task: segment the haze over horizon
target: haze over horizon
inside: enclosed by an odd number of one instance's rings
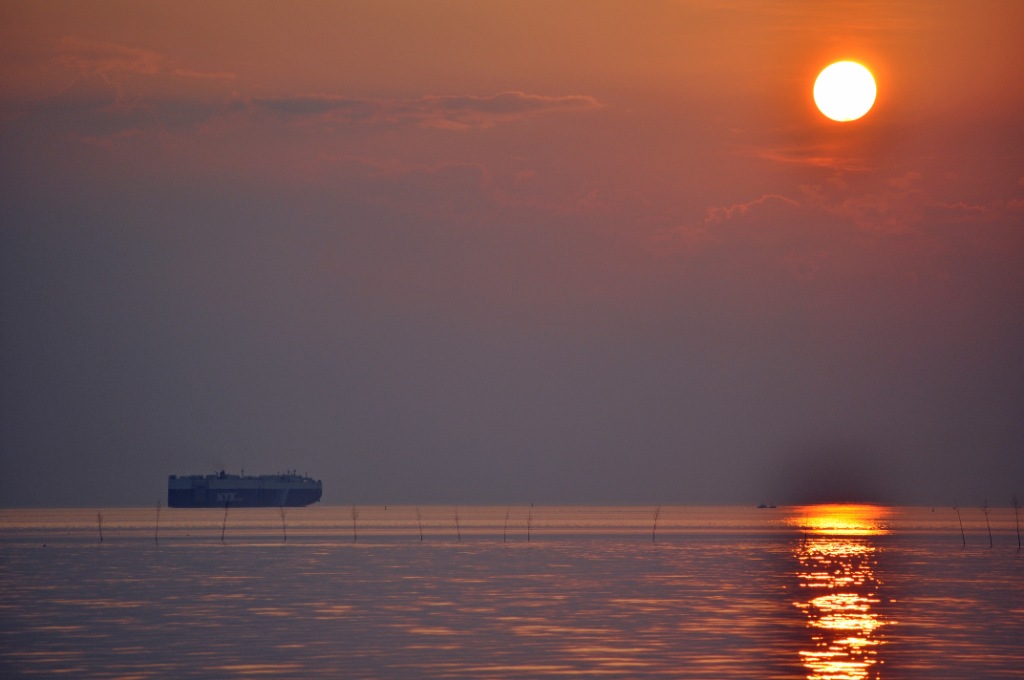
[[[322,479],[327,504],[739,504],[854,500],[927,505],[1008,505],[1013,494],[1024,498],[1024,174],[1024,3],[935,0],[892,3],[687,0],[656,2],[401,0],[334,2],[11,2],[0,9],[0,507],[152,505],[166,497],[167,474],[297,471]],[[810,87],[824,65],[855,59],[875,73],[879,98],[864,119],[835,124],[815,110]]]

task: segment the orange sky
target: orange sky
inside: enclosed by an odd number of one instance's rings
[[[286,3],[86,3],[8,3],[5,7],[3,85],[10,111],[70,109],[91,98],[93,121],[66,122],[69,132],[89,141],[118,143],[112,152],[129,154],[149,143],[165,145],[176,161],[202,163],[204,158],[183,159],[178,154],[214,152],[220,163],[253,166],[252,150],[269,166],[308,170],[317,157],[353,156],[372,162],[482,164],[501,190],[539,200],[576,200],[595,192],[618,204],[623,193],[657,203],[666,220],[693,221],[708,207],[732,205],[777,192],[795,199],[793,187],[839,174],[858,183],[859,198],[908,173],[918,173],[946,202],[988,203],[1015,199],[1020,168],[998,148],[1006,142],[991,129],[1012,127],[1024,100],[1015,31],[1023,12],[1014,3],[821,3],[707,2],[650,3],[642,11],[621,2],[487,3],[449,2],[304,3],[300,12]],[[866,61],[880,79],[880,97],[870,119],[841,129],[819,117],[810,99],[810,84],[821,66],[847,56]],[[492,99],[505,91],[537,98],[529,105]],[[697,185],[710,204],[674,198]],[[988,166],[982,176],[962,170],[980,162]],[[481,98],[468,107],[462,97]]]
[[[907,471],[936,456],[926,493],[945,493],[966,475],[976,491],[1007,478],[1023,482],[1019,404],[1024,392],[1019,356],[1024,310],[1024,61],[1019,41],[1024,5],[1013,2],[804,2],[706,1],[374,2],[5,2],[0,9],[0,133],[5,233],[5,371],[4,450],[39,449],[38,462],[61,457],[83,425],[74,415],[51,424],[42,406],[51,397],[91,422],[131,421],[129,441],[110,442],[102,427],[83,446],[124,464],[143,443],[156,452],[134,464],[137,476],[222,464],[258,467],[218,449],[238,437],[270,466],[284,443],[330,473],[356,464],[374,494],[411,493],[415,481],[388,477],[405,467],[450,480],[452,468],[473,468],[481,486],[514,497],[502,482],[519,454],[549,462],[535,493],[598,501],[677,493],[634,470],[699,471],[705,481],[677,491],[684,502],[757,461],[741,493],[772,485],[769,460],[796,461],[805,449],[865,449],[853,458],[896,458]],[[854,124],[828,122],[814,108],[810,90],[818,70],[838,59],[859,59],[875,72],[880,93],[874,110]],[[960,455],[970,445],[989,451],[984,470],[965,470]],[[607,470],[570,485],[565,472],[586,465],[591,455]],[[380,453],[358,464],[331,456],[357,446]],[[193,424],[167,451],[158,445],[182,418]],[[622,452],[636,441],[647,449],[636,467]],[[361,415],[339,426],[337,413],[355,402]],[[71,388],[43,388],[72,368]],[[116,360],[121,346],[137,353],[137,366]],[[93,396],[92,374],[116,376]],[[128,416],[141,389],[148,414]],[[209,414],[227,408],[229,424],[219,428]],[[325,375],[346,376],[335,394]],[[439,480],[439,497],[459,493]],[[549,413],[570,408],[564,425]],[[148,381],[173,383],[153,394]]]

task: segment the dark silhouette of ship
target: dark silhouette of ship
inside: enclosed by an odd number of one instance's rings
[[[180,476],[170,475],[168,481],[168,506],[178,508],[224,507],[303,507],[319,501],[322,495],[322,482],[292,471],[281,474],[248,476],[229,474],[222,470],[217,474]]]

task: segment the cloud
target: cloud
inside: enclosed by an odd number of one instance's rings
[[[989,221],[998,216],[1000,212],[997,206],[989,205],[977,205],[963,202],[955,203],[937,203],[926,206],[923,214],[931,221],[947,224],[974,224]]]
[[[889,178],[879,178],[869,183],[824,182],[820,184],[802,186],[804,202],[821,213],[840,218],[866,232],[883,232],[892,234],[927,233],[941,227],[984,226],[1003,219],[1012,219],[1014,207],[1013,202],[998,198],[985,202],[946,200],[938,188],[928,183],[926,177],[918,171],[907,171],[901,175]]]
[[[942,289],[952,281],[975,286],[980,273],[968,267],[967,261],[985,261],[991,264],[991,276],[1019,282],[1019,276],[1005,263],[1019,252],[1020,236],[1011,227],[1018,218],[1022,203],[1011,201],[974,202],[938,200],[934,191],[919,188],[927,178],[914,170],[891,178],[880,178],[869,184],[829,183],[801,187],[801,194],[793,197],[770,193],[744,202],[709,207],[702,220],[693,220],[659,235],[656,247],[659,254],[671,257],[691,271],[709,266],[726,275],[755,276],[761,281],[782,280],[828,284],[831,290],[850,290],[851,281],[867,290],[883,285],[914,295],[914,290]]]
[[[724,207],[712,207],[708,209],[705,221],[706,225],[720,224],[743,218],[756,216],[760,218],[773,216],[782,217],[793,214],[793,211],[800,209],[800,204],[796,201],[777,194],[767,194],[753,200]]]
[[[658,235],[656,246],[660,254],[678,257],[691,269],[716,272],[712,275],[741,280],[808,282],[817,279],[822,272],[849,243],[850,234],[837,227],[840,221],[818,209],[816,205],[771,192],[747,201],[707,208],[703,220],[688,223]]]
[[[372,114],[375,107],[371,101],[354,98],[347,98],[334,95],[301,95],[290,96],[259,97],[233,103],[229,108],[234,111],[250,111],[270,114],[281,119],[303,119],[330,115],[333,120],[363,118]]]
[[[473,127],[488,127],[497,123],[523,119],[530,116],[558,112],[588,112],[602,108],[602,104],[595,98],[581,95],[547,96],[516,92],[503,92],[490,96],[427,96],[414,101],[413,113],[421,125],[429,126],[444,122],[461,124]]]
[[[860,127],[838,130],[822,130],[819,126],[805,124],[764,130],[737,146],[737,151],[742,155],[800,169],[815,169],[849,173],[864,174],[892,164],[887,160],[894,149],[903,142],[905,132],[891,126],[878,128]],[[913,181],[914,177],[906,177],[906,181]]]
[[[833,251],[839,240],[825,235],[831,231],[823,223],[824,215],[814,207],[779,194],[766,194],[752,200],[723,207],[712,207],[708,209],[703,226],[708,242],[714,243],[746,261],[748,267],[759,261],[764,263],[766,254],[774,253],[781,268],[789,279],[797,281],[811,281],[817,278],[819,272],[833,257]]]
[[[5,103],[6,115],[28,117],[65,129],[64,138],[104,145],[145,137],[145,132],[163,136],[169,129],[224,134],[256,127],[283,125],[315,131],[336,132],[346,127],[389,126],[443,130],[487,129],[496,125],[559,112],[577,114],[598,110],[604,105],[592,96],[576,94],[556,95],[503,90],[494,94],[430,94],[393,98],[376,98],[337,92],[245,94],[245,84],[237,73],[216,68],[195,68],[169,53],[70,35],[61,39],[56,51],[44,57],[45,67],[59,72],[61,83],[51,82],[42,92],[23,99],[9,98]]]
[[[201,71],[189,69],[183,69],[179,68],[173,70],[173,75],[183,78],[209,80],[235,80],[238,76],[234,73],[223,71]]]
[[[59,64],[76,69],[89,76],[97,76],[106,79],[115,74],[131,74],[151,76],[169,74],[179,78],[198,80],[237,80],[237,74],[225,71],[210,71],[179,67],[174,67],[171,59],[165,55],[155,51],[131,47],[114,43],[88,40],[71,36],[63,39],[54,61]]]
[[[901,176],[893,178],[888,180],[887,184],[891,187],[902,190],[908,190],[916,188],[920,185],[922,178],[922,173],[915,171],[909,171]]]
[[[742,233],[745,239],[753,236],[758,242],[771,236],[771,231],[764,230],[796,224],[803,206],[793,199],[777,194],[765,194],[755,199],[726,206],[712,206],[708,208],[702,221],[683,225],[658,236],[660,243],[673,243],[682,252],[693,252],[716,244],[720,245],[733,240]]]
[[[806,147],[792,147],[754,148],[749,150],[750,155],[761,159],[788,164],[852,171],[865,170],[863,160],[859,158],[842,157],[836,149],[823,146],[810,146]]]
[[[61,42],[61,48],[57,58],[58,62],[78,69],[89,75],[98,75],[103,77],[116,73],[131,73],[151,75],[158,73],[166,67],[167,59],[157,52],[105,42],[91,41],[75,37],[66,37]]]
[[[517,91],[508,91],[489,96],[462,95],[458,96],[432,96],[422,97],[419,101],[424,109],[442,111],[450,115],[457,115],[462,113],[510,116],[557,111],[585,111],[598,109],[603,106],[595,97],[580,95],[549,96],[530,94]]]
[[[234,103],[230,109],[267,113],[279,118],[299,122],[318,120],[326,122],[358,122],[398,124],[409,123],[423,127],[453,130],[490,127],[496,124],[554,112],[583,112],[596,110],[603,106],[596,98],[582,95],[549,96],[518,92],[502,92],[492,95],[427,95],[415,98],[397,99],[381,99],[345,97],[331,94],[321,94],[252,98]]]

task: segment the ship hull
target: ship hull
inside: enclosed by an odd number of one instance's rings
[[[322,485],[321,481],[295,475],[264,475],[253,477],[221,474],[217,475],[197,476],[170,476],[168,483],[168,506],[174,508],[237,507],[303,507],[318,502],[322,496]]]

